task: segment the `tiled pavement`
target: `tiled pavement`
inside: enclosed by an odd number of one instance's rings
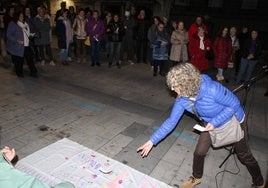
[[[149,157],[143,159],[136,152],[136,148],[148,140],[149,135],[154,131],[169,114],[174,98],[167,89],[163,77],[152,77],[150,66],[145,64],[125,65],[120,69],[113,67],[109,69],[107,64],[103,63],[102,67],[90,67],[89,63],[79,64],[73,62],[69,67],[58,64],[54,67],[49,65],[37,65],[40,75],[38,79],[32,78],[27,76],[21,80],[12,73],[12,68],[7,69],[0,67],[0,74],[1,88],[0,92],[1,146],[8,145],[15,148],[20,159],[64,137],[68,138],[138,170],[175,187],[179,185],[181,181],[191,175],[192,155],[198,135],[191,130],[195,122],[190,116],[184,115],[174,132],[151,151]],[[268,82],[265,78],[256,82],[249,91],[247,101],[248,120],[250,136],[250,144],[253,152],[261,167],[264,177],[266,174],[268,157],[268,112],[267,97],[263,96]],[[202,184],[196,187],[205,188],[212,188],[216,187],[215,175],[222,170],[237,172],[239,166],[240,172],[236,175],[225,172],[217,176],[218,187],[227,188],[233,187],[244,188],[251,187],[251,178],[245,167],[232,156],[221,169],[217,167],[229,153],[225,149],[217,150],[210,149],[206,159],[204,176]],[[242,101],[244,97],[244,90],[238,93]],[[230,84],[227,86],[234,90],[235,87]]]

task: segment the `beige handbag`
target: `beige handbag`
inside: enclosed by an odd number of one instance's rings
[[[91,45],[90,41],[90,37],[88,35],[86,39],[84,42],[84,43],[86,46],[90,46]]]
[[[233,116],[230,121],[219,127],[214,129],[215,130],[209,131],[213,147],[217,148],[218,147],[229,145],[237,142],[244,138],[244,131],[243,131],[239,122],[235,116]]]
[[[216,148],[232,144],[237,142],[244,138],[244,132],[241,127],[240,123],[235,116],[233,116],[230,121],[229,121],[223,125],[209,132],[211,138],[212,144],[212,146]],[[205,125],[204,121],[199,115],[193,103],[191,102],[190,101],[190,105],[193,111],[198,119],[198,121],[201,125],[205,127]]]

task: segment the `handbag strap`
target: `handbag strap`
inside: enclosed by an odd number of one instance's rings
[[[203,119],[202,119],[198,113],[196,108],[193,102],[189,100],[190,107],[191,107],[194,113],[197,118],[197,120],[201,125],[205,127],[205,123]]]

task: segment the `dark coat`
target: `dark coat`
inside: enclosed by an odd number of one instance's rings
[[[197,68],[201,71],[207,70],[209,66],[208,65],[208,60],[205,56],[206,52],[207,51],[205,50],[200,49],[200,39],[196,32],[196,34],[192,37],[192,41],[191,39],[188,46],[188,51],[190,58],[190,63],[191,63]],[[207,48],[209,47],[212,51],[212,45],[210,40],[205,34],[204,41],[204,46],[206,50]]]
[[[146,19],[137,19],[136,25],[134,31],[134,38],[138,40],[146,40],[147,42],[147,33],[149,29],[149,21]]]
[[[66,37],[67,39],[66,32],[66,27],[64,23],[63,19],[58,19],[56,23],[56,32],[58,40],[58,48],[61,49],[65,49],[67,48]]]
[[[36,28],[36,31],[40,32],[40,38],[35,38],[35,45],[46,45],[50,44],[51,41],[50,36],[50,28],[51,30],[50,23],[50,19],[46,17],[41,18],[38,14],[34,19],[34,23]]]
[[[246,58],[247,58],[250,52],[249,52],[251,44],[251,42],[252,38],[247,38],[249,39],[246,39],[244,44],[242,48],[241,49],[241,57]],[[254,59],[251,60],[258,60],[259,56],[260,57],[262,50],[262,46],[261,42],[257,37],[256,42],[255,49],[255,53],[252,55],[254,55]]]
[[[215,54],[214,61],[214,67],[217,68],[227,68],[228,66],[228,62],[230,55],[231,57],[232,51],[232,43],[230,38],[228,37],[225,38],[221,36],[218,36],[214,42],[213,44],[214,56]]]
[[[124,26],[126,27],[126,31],[124,37],[125,38],[127,38],[129,40],[133,40],[133,34],[136,22],[134,18],[134,16],[133,18],[132,16],[128,18],[124,17],[122,21]]]
[[[153,55],[153,60],[168,60],[168,57],[170,38],[169,34],[165,32],[159,32],[158,29],[153,37],[152,46],[153,46],[153,50],[152,57]],[[162,42],[166,42],[169,44],[165,45],[161,45]]]
[[[109,41],[114,42],[122,42],[123,37],[125,33],[125,31],[123,23],[120,21],[117,22],[111,21],[108,26],[107,29],[111,30],[108,33],[108,37]],[[116,31],[118,28],[118,33],[116,33]]]
[[[29,25],[30,31],[31,33],[35,33],[36,31],[35,22],[34,24],[34,19],[25,15],[25,22]]]
[[[24,44],[19,44],[18,45],[17,40],[24,41],[24,36],[22,28],[16,23],[12,21],[11,21],[9,25],[8,24],[7,33],[7,41],[6,48],[8,52],[12,55],[18,56],[20,57],[24,57]]]

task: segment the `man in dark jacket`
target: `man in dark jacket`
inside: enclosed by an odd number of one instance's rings
[[[136,37],[135,37],[137,41],[137,63],[140,63],[141,61],[141,57],[143,63],[147,63],[147,34],[149,27],[149,23],[147,19],[146,21],[145,15],[145,11],[143,10],[141,10],[138,16],[137,23],[136,27],[135,32]]]
[[[123,38],[121,50],[120,55],[120,60],[122,61],[124,57],[124,53],[128,54],[127,55],[128,64],[134,64],[134,51],[135,47],[133,37],[135,24],[135,20],[134,16],[130,15],[130,11],[125,11],[125,15],[122,21],[124,25],[125,33],[125,34]]]
[[[118,68],[121,68],[121,63],[119,60],[120,53],[123,36],[125,33],[124,25],[123,24],[119,19],[119,15],[117,14],[116,13],[113,17],[113,19],[109,24],[107,28],[107,30],[109,37],[108,36],[110,43],[110,51],[111,55],[109,63],[109,67],[111,67],[113,62],[114,61],[115,61]]]

